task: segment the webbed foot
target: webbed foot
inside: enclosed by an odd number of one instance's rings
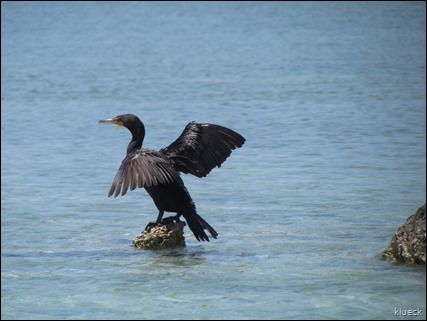
[[[149,222],[145,228],[145,231],[158,225],[159,223],[151,221],[152,222]]]
[[[178,214],[174,216],[170,216],[162,219],[161,220],[160,222],[157,221],[153,222],[149,222],[146,227],[145,230],[147,230],[156,226],[159,224],[163,224],[166,225],[168,224],[181,222],[182,221],[178,218],[182,215]],[[184,223],[185,225],[185,222]]]
[[[170,216],[170,217],[163,218],[161,222],[161,223],[166,225],[167,224],[174,223],[175,219],[175,217],[174,216]]]
[[[164,224],[166,224],[176,222],[176,223],[181,222],[179,218],[180,218],[180,216],[182,215],[178,214],[177,215],[164,218],[161,222]]]

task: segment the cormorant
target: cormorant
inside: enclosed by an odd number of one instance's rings
[[[195,205],[180,176],[179,172],[190,174],[200,177],[205,177],[212,169],[221,165],[236,147],[241,147],[245,141],[244,137],[232,130],[216,124],[190,122],[179,137],[170,145],[157,151],[150,149],[142,148],[145,132],[145,126],[138,117],[132,114],[125,114],[109,119],[100,119],[100,123],[114,124],[125,127],[132,133],[132,139],[127,148],[127,153],[114,179],[108,195],[116,197],[120,194],[125,195],[128,189],[133,190],[137,187],[144,188],[152,198],[159,211],[156,222],[151,224],[161,223],[164,211],[177,213],[175,217],[167,218],[178,221],[180,216],[183,215],[189,227],[198,241],[209,241],[205,228],[215,240],[219,234],[197,213]]]

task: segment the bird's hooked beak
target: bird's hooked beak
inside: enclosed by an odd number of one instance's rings
[[[120,126],[124,126],[123,122],[117,119],[117,117],[110,119],[103,119],[99,120],[99,123],[111,124],[115,124]]]

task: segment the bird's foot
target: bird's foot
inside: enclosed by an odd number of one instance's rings
[[[180,218],[179,220],[180,215],[174,215],[176,216],[172,216],[164,218],[159,222],[149,222],[146,227],[145,230],[147,230],[156,226],[159,224],[167,225],[168,224],[181,222]],[[185,225],[185,222],[184,223]]]
[[[166,224],[176,222],[176,223],[181,222],[179,218],[180,218],[181,215],[177,214],[177,215],[164,218],[163,218],[161,222],[164,224]]]
[[[156,226],[160,223],[156,222],[150,221],[152,222],[149,222],[145,228],[145,231],[147,231],[147,230]]]
[[[170,216],[170,217],[163,218],[161,222],[161,223],[167,225],[165,224],[169,224],[172,223],[176,221],[174,216]]]
[[[164,224],[177,223],[182,221],[179,219],[181,215],[180,214],[176,214],[178,215],[167,217],[162,219],[161,223]]]

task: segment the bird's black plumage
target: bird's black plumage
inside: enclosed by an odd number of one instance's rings
[[[130,114],[124,114],[111,119],[100,120],[101,123],[113,123],[128,128],[132,135],[132,139],[128,146],[126,155],[112,183],[108,196],[126,195],[127,189],[144,188],[152,198],[159,211],[156,223],[160,222],[165,211],[178,213],[174,218],[178,219],[182,214],[197,240],[210,241],[204,230],[208,230],[213,238],[217,238],[217,233],[196,211],[195,205],[180,176],[179,172],[190,174],[200,177],[204,177],[209,174],[212,169],[221,165],[235,148],[241,147],[245,141],[244,137],[230,129],[214,124],[190,122],[179,137],[170,145],[158,151],[141,147],[145,136],[145,127],[137,116]]]

